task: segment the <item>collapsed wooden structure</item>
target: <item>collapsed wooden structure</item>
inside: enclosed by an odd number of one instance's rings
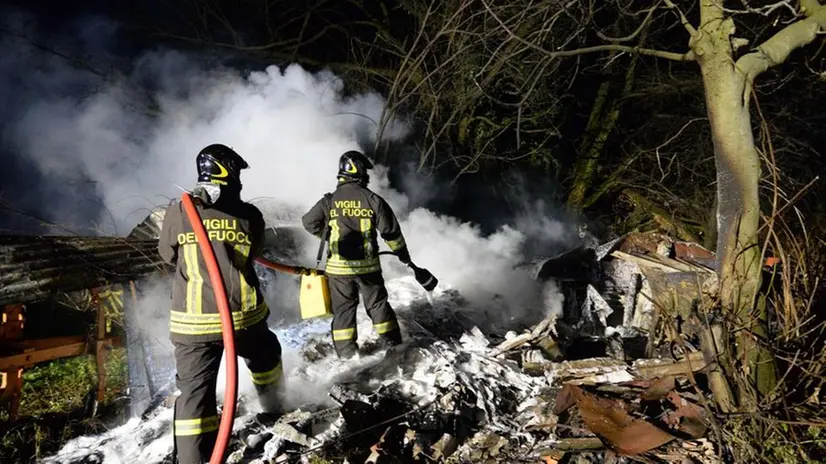
[[[41,362],[93,353],[96,357],[98,376],[97,400],[104,398],[106,374],[104,366],[107,352],[114,346],[123,346],[124,342],[121,337],[113,334],[111,320],[113,315],[124,311],[124,289],[127,285],[134,304],[137,297],[135,281],[153,274],[169,272],[157,254],[157,240],[110,237],[42,236],[0,235],[0,308],[3,312],[0,327],[0,403],[8,408],[10,419],[16,417],[19,405],[23,371]],[[26,306],[78,293],[82,294],[88,307],[96,311],[95,331],[87,336],[65,336],[40,339],[25,339]]]

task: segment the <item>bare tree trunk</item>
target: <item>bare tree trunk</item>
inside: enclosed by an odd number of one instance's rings
[[[761,281],[761,256],[758,244],[760,159],[753,136],[749,107],[753,82],[762,72],[785,61],[791,52],[814,41],[818,32],[826,28],[826,8],[817,0],[800,0],[801,11],[805,18],[789,24],[750,52],[734,60],[733,43],[743,43],[734,37],[734,23],[717,0],[701,0],[700,27],[696,30],[684,22],[691,35],[690,45],[700,66],[704,82],[708,117],[711,125],[717,171],[718,234],[717,245],[722,308],[734,316],[737,330],[735,348],[740,365],[751,382],[738,392],[739,405],[749,408],[757,407],[760,395],[770,395],[777,382],[773,356],[759,340],[767,337],[766,304],[757,304]]]
[[[734,24],[712,0],[703,0],[701,25],[692,43],[704,82],[707,111],[712,133],[717,173],[717,213],[718,231],[717,248],[722,309],[733,316],[740,329],[736,335],[735,350],[740,365],[758,393],[767,394],[774,388],[776,381],[772,355],[755,339],[766,335],[766,311],[756,312],[755,302],[761,283],[761,252],[758,243],[758,231],[760,215],[758,188],[760,176],[760,159],[754,140],[749,109],[749,95],[747,77],[735,64],[730,40],[734,30]],[[752,392],[738,391],[740,406],[751,407],[756,406]]]

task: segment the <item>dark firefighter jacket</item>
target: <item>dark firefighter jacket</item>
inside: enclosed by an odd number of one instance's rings
[[[302,218],[302,223],[307,231],[321,238],[325,231],[325,227],[329,227],[329,245],[325,273],[332,275],[360,275],[381,271],[377,237],[379,233],[392,251],[406,250],[406,244],[397,219],[391,208],[383,198],[354,181],[344,181],[339,183],[334,193],[323,196]]]
[[[213,247],[217,262],[221,271],[236,331],[247,329],[255,324],[266,320],[269,310],[261,295],[259,282],[253,267],[254,258],[261,252],[265,224],[261,212],[254,206],[239,200],[220,200],[207,208],[197,203],[197,208]],[[176,341],[221,341],[221,323],[207,267],[192,227],[181,202],[175,201],[167,207],[158,244],[160,256],[168,263],[176,265],[170,320],[171,340]]]

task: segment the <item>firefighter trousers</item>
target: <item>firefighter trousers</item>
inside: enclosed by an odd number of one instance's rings
[[[220,419],[217,413],[216,388],[219,368],[223,353],[223,341],[184,343],[177,341],[173,343],[177,371],[176,380],[180,395],[175,402],[173,430],[174,436],[174,454],[177,462],[183,464],[201,464],[209,461],[217,436]],[[283,398],[283,372],[281,360],[281,348],[278,338],[263,322],[246,330],[237,332],[235,343],[237,355],[244,358],[264,412],[278,412]]]
[[[359,293],[361,293],[366,311],[372,321],[382,347],[388,347],[400,344],[402,340],[401,334],[395,312],[388,302],[388,294],[381,271],[369,274],[348,276],[328,275],[328,279],[333,317],[331,330],[334,344],[337,353],[340,358],[350,358],[357,353],[357,342],[356,315],[359,299]]]

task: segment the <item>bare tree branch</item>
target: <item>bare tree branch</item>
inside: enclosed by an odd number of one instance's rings
[[[550,51],[524,39],[512,31],[499,17],[490,7],[486,1],[482,0],[482,3],[491,15],[508,34],[511,38],[535,50],[544,54],[549,58],[568,57],[592,53],[596,53],[609,51],[622,52],[651,56],[677,61],[694,61],[695,57],[693,51],[689,51],[685,53],[678,53],[659,50],[627,46],[616,44],[610,44],[587,47],[572,50],[554,51]]]
[[[696,29],[690,22],[682,11],[674,4],[672,0],[664,0],[664,1],[668,9],[674,9],[677,13],[680,19],[681,23],[688,32],[691,37],[695,37],[697,33]]]
[[[813,42],[819,32],[826,27],[826,6],[821,5],[818,0],[801,0],[801,9],[808,17],[798,21],[784,28],[758,46],[756,50],[739,58],[736,63],[737,67],[744,73],[748,82],[753,82],[755,78],[768,69],[784,62],[793,51]]]
[[[659,3],[647,9],[647,13],[641,24],[631,33],[623,37],[610,37],[597,29],[596,32],[597,36],[606,42],[615,43],[627,42],[635,39],[646,27],[650,22],[653,17],[654,12],[656,11]],[[590,16],[592,17],[595,15],[591,7]]]
[[[66,54],[48,46],[38,42],[26,35],[12,30],[5,27],[0,27],[0,34],[5,34],[25,42],[34,48],[56,56],[65,60],[75,67],[86,71],[97,76],[104,78],[111,77],[107,74],[97,69],[87,62],[77,57]]]
[[[789,10],[793,16],[797,16],[797,11],[795,9],[791,0],[781,0],[771,4],[755,7],[748,5],[749,2],[741,1],[745,8],[741,10],[729,8],[726,8],[721,0],[715,0],[715,1],[722,11],[732,14],[759,14],[764,16],[768,16],[780,9],[784,8]]]
[[[602,45],[587,47],[571,50],[553,52],[536,47],[538,51],[545,53],[549,57],[555,58],[558,57],[568,57],[592,53],[611,51],[657,57],[674,61],[694,61],[695,57],[693,52],[680,53],[637,47],[627,46],[611,44]]]

